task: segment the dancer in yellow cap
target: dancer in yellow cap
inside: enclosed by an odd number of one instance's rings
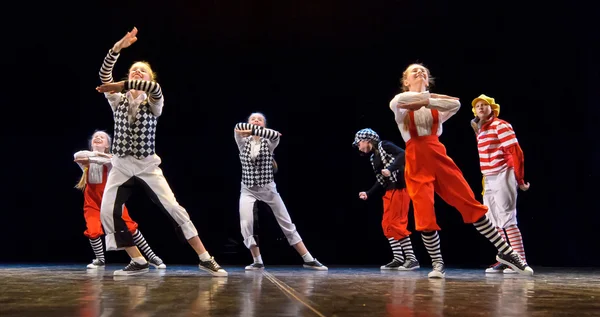
[[[480,166],[483,177],[483,204],[489,207],[487,215],[500,234],[522,258],[527,263],[520,230],[517,225],[516,211],[517,187],[524,191],[528,190],[531,184],[524,182],[524,157],[511,124],[498,118],[500,111],[500,105],[496,103],[494,98],[482,94],[472,101],[472,110],[475,116],[471,123],[477,137]],[[486,273],[516,273],[504,264],[498,262],[486,269]]]

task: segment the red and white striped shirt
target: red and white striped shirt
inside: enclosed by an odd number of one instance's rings
[[[524,161],[522,151],[518,143],[516,136],[512,127],[508,122],[494,117],[492,120],[483,124],[479,129],[477,135],[478,149],[480,160],[480,165],[482,174],[487,175],[495,175],[509,168],[513,168],[519,185],[524,183],[524,176],[523,165]]]

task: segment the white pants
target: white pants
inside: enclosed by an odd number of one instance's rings
[[[139,160],[131,156],[112,158],[112,168],[108,176],[101,206],[101,219],[106,235],[106,251],[122,250],[126,247],[135,246],[133,239],[122,218],[122,207],[131,194],[134,185],[138,184],[142,186],[150,198],[162,211],[166,212],[177,225],[186,240],[199,235],[187,212],[177,201],[160,168],[161,158],[156,154]]]
[[[291,246],[303,241],[297,231],[295,226],[292,222],[285,205],[276,189],[276,183],[272,182],[263,187],[254,186],[249,188],[242,184],[239,205],[240,220],[241,232],[244,239],[244,243],[247,248],[257,244],[253,234],[254,224],[254,216],[253,211],[254,205],[257,200],[266,203],[271,209],[280,227]]]
[[[518,186],[513,169],[510,168],[495,175],[485,175],[483,202],[489,209],[486,215],[495,227],[506,228],[512,225],[517,225],[517,212],[516,208],[517,202],[517,190]]]

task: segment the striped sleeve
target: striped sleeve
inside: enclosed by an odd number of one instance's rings
[[[236,130],[252,130],[251,134],[257,136],[265,138],[272,141],[277,141],[279,138],[279,132],[276,131],[271,129],[264,128],[260,126],[255,125],[248,123],[238,123],[235,127]]]
[[[124,90],[127,91],[131,89],[143,91],[149,94],[150,102],[155,101],[161,99],[163,96],[161,88],[159,84],[155,82],[151,81],[139,80],[128,80],[124,82]]]
[[[276,131],[271,129],[263,128],[257,129],[256,126],[252,129],[252,134],[258,136],[265,138],[272,141],[277,141],[279,138],[279,133]]]
[[[112,71],[115,64],[120,54],[119,53],[115,53],[110,49],[103,62],[99,75],[102,83],[112,83],[113,81]]]
[[[253,125],[254,124],[246,123],[237,123],[235,127],[236,130],[252,130],[254,128],[261,128],[261,127]]]
[[[507,148],[514,144],[518,144],[518,142],[516,136],[512,127],[509,123],[505,122],[500,122],[495,127],[498,139],[500,140],[501,146],[502,147]]]

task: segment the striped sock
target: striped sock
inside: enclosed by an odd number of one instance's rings
[[[145,254],[148,261],[152,261],[152,259],[156,257],[156,256],[152,250],[139,230],[135,230],[137,231],[133,234],[133,238],[134,242],[143,254]]]
[[[105,262],[104,252],[103,248],[103,244],[101,238],[99,237],[95,239],[89,239],[90,243],[95,254],[97,260],[104,262]]]
[[[422,232],[422,238],[425,246],[428,252],[433,263],[443,263],[443,259],[442,257],[440,244],[440,240],[437,230],[432,232]]]
[[[526,264],[526,260],[522,237],[521,233],[517,225],[510,225],[506,230],[509,242],[514,251],[518,253],[521,257]]]
[[[512,254],[513,250],[494,227],[488,218],[484,214],[484,216],[474,223],[474,225],[479,232],[483,235],[491,242],[495,245],[499,252],[506,254]]]
[[[389,242],[393,252],[393,255],[394,259],[402,263],[404,262],[404,256],[402,252],[402,247],[399,241],[392,238],[388,238]]]
[[[400,244],[405,255],[407,260],[416,261],[417,261],[413,251],[413,249],[410,238],[409,236],[408,236],[398,241]]]

